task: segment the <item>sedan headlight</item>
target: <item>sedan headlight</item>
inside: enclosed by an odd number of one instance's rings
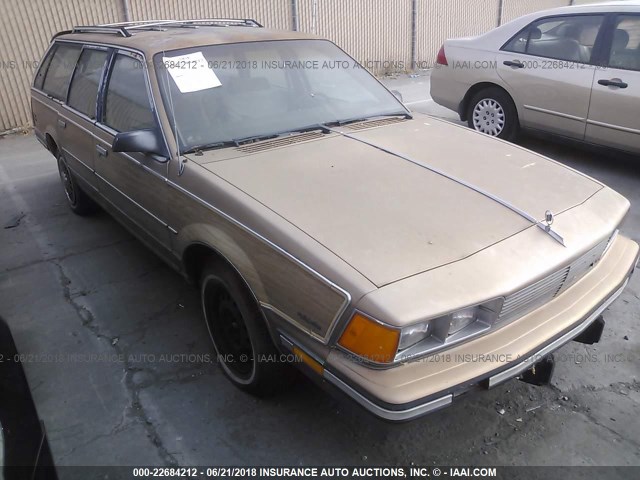
[[[467,339],[488,330],[498,317],[504,299],[498,299],[493,301],[462,309],[443,316],[407,326],[400,329],[374,320],[358,312],[354,314],[338,342],[345,349],[373,363],[396,363],[433,352]]]

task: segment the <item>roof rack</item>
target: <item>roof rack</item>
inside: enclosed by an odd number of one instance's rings
[[[205,19],[175,20],[154,20],[123,22],[104,24],[89,26],[76,26],[69,30],[60,31],[53,36],[52,40],[61,35],[75,33],[106,33],[119,35],[126,38],[131,37],[134,30],[171,28],[182,27],[196,28],[201,26],[224,27],[236,26],[261,28],[264,26],[254,19],[224,18],[209,18]]]

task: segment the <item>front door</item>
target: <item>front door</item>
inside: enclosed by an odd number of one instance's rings
[[[606,67],[597,71],[593,83],[593,90],[586,131],[586,140],[592,142],[640,153],[640,15],[616,15],[611,34]]]
[[[519,107],[520,121],[523,126],[544,130],[580,140],[584,137],[592,84],[596,68],[592,63],[604,15],[564,15],[545,18],[534,22],[523,30],[506,44],[497,56],[498,75],[508,84]]]
[[[167,189],[166,181],[167,163],[163,163],[158,157],[140,153],[121,153],[112,151],[113,141],[117,133],[154,128],[158,128],[158,121],[152,106],[145,63],[137,54],[119,51],[112,59],[101,103],[99,116],[100,120],[96,126],[96,138],[94,144],[95,156],[95,167],[100,192],[107,201],[139,235],[163,255],[170,253],[170,232],[165,220]]]

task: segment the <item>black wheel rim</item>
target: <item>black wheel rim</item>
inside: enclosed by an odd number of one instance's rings
[[[206,322],[214,344],[220,357],[219,361],[223,362],[232,374],[243,380],[247,380],[252,377],[254,368],[254,354],[248,330],[239,308],[227,289],[216,281],[209,281],[203,290]]]
[[[64,189],[68,200],[71,205],[76,205],[76,194],[72,179],[69,170],[64,161],[60,160],[59,163],[59,170],[61,179],[63,183]]]

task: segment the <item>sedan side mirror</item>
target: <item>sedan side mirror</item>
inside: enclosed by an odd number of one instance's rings
[[[159,133],[156,129],[146,129],[144,130],[139,130],[119,133],[115,136],[112,147],[112,152],[123,152],[136,153],[153,154],[165,157],[167,156],[165,148],[161,141]]]

